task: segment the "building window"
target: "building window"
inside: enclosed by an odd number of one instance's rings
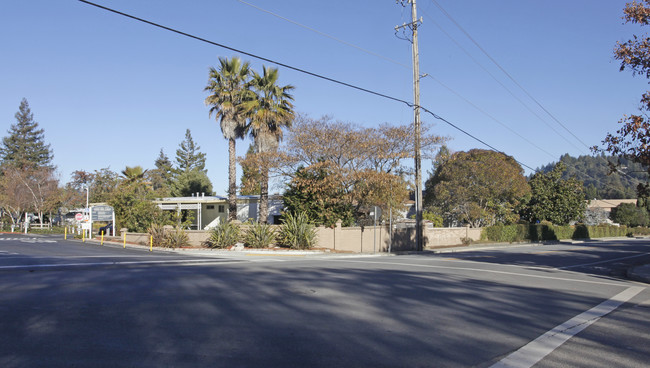
[[[224,213],[225,211],[225,206],[223,205],[219,205],[218,210],[219,213]]]
[[[215,206],[213,205],[206,205],[206,209],[209,210],[214,210]]]

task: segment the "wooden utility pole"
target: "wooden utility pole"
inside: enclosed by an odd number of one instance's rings
[[[423,250],[422,188],[421,161],[421,150],[420,143],[421,133],[420,110],[420,93],[419,84],[420,80],[419,63],[418,34],[418,25],[420,21],[417,16],[416,0],[408,0],[407,2],[411,4],[412,19],[411,23],[396,27],[396,31],[400,28],[409,27],[412,31],[412,51],[414,95],[414,101],[413,105],[414,111],[414,124],[415,140],[414,144],[415,178],[415,199],[416,221],[416,249],[419,251]],[[398,0],[404,6],[405,0]]]

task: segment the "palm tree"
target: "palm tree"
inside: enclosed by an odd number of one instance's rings
[[[141,166],[137,166],[133,167],[126,166],[126,168],[121,172],[124,178],[127,183],[138,182],[143,181],[148,170],[144,170]]]
[[[281,86],[277,85],[278,75],[278,69],[263,67],[263,75],[254,74],[251,86],[256,93],[255,99],[245,103],[246,109],[249,115],[250,121],[248,129],[254,140],[257,153],[262,155],[266,153],[276,151],[282,138],[282,128],[290,126],[294,116],[293,106],[291,102],[293,98],[289,92],[295,88],[291,85]],[[266,223],[268,215],[268,191],[269,171],[268,160],[264,160],[260,168],[261,178],[259,223]]]
[[[209,71],[209,83],[204,89],[212,94],[205,99],[205,104],[210,107],[209,115],[215,112],[215,117],[219,121],[224,138],[229,141],[229,187],[228,191],[229,211],[229,221],[237,220],[236,183],[236,139],[242,139],[246,132],[246,117],[243,107],[243,102],[251,98],[252,94],[249,88],[249,80],[252,72],[248,62],[242,63],[238,56],[231,59],[219,58],[220,65],[218,70],[212,67]]]

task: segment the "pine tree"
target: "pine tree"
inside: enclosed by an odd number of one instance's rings
[[[164,153],[163,149],[161,149],[158,157],[155,161],[155,169],[148,171],[149,179],[152,184],[154,190],[159,191],[164,195],[168,195],[171,188],[172,183],[174,179],[173,176],[174,172],[173,165],[168,156]]]
[[[162,148],[161,149],[159,155],[155,162],[156,169],[161,177],[166,183],[170,184],[172,180],[173,172],[173,165],[168,156],[164,152]]]
[[[176,171],[179,173],[186,173],[193,170],[199,170],[207,173],[205,166],[205,154],[199,151],[201,147],[195,144],[191,135],[190,129],[186,129],[185,139],[180,143],[179,147],[176,151],[176,161],[177,167]]]
[[[33,114],[30,109],[27,100],[23,98],[19,107],[19,111],[14,115],[18,123],[12,124],[8,132],[9,136],[3,138],[0,148],[0,159],[3,164],[7,164],[21,168],[32,168],[45,167],[52,168],[53,153],[49,144],[45,144],[44,139],[44,130],[39,128],[38,123],[34,121]]]

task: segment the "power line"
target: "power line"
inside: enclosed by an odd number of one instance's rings
[[[518,87],[559,125],[570,134],[579,142],[588,149],[591,148],[581,140],[562,123],[535,98],[519,83],[477,42],[447,11],[435,0],[431,0],[442,12],[446,17],[456,25],[481,52],[485,55]]]
[[[454,38],[426,12],[422,11],[425,16],[444,34],[477,65],[485,72],[497,83],[503,88],[516,100],[533,115],[536,117],[550,129],[567,142],[579,150],[581,150],[574,142],[568,139],[558,131],[523,101],[510,89],[504,84],[492,73],[486,68],[475,58]],[[548,152],[540,148],[541,151],[548,153]],[[460,97],[468,102],[468,101],[461,96],[457,94]],[[441,81],[436,81],[442,85]],[[454,91],[450,90],[452,93],[456,94]],[[498,121],[499,124],[503,125],[504,124]],[[508,129],[515,132],[508,127]],[[531,143],[524,138],[527,142]],[[515,133],[516,134],[521,137],[519,134]]]
[[[318,34],[322,36],[356,49],[357,49],[363,52],[385,60],[390,62],[410,69],[410,66],[364,48],[331,35],[295,21],[250,3],[242,0],[235,0],[248,6],[278,18]]]
[[[368,54],[382,59],[407,69],[411,70],[411,66],[405,64],[385,56],[338,38],[316,29],[305,25],[258,6],[242,0],[236,0],[241,3],[268,14],[338,42],[361,51]],[[550,158],[555,159],[554,155],[547,151],[517,132],[506,124],[488,113],[484,110],[438,79],[426,72],[423,76],[429,77],[478,111],[497,123],[529,144],[549,156]],[[439,25],[432,19],[431,19],[436,26],[472,59],[491,76],[498,83],[504,88],[525,107],[552,130],[568,142],[573,145],[572,141],[568,140],[538,115],[477,61],[452,37]],[[426,12],[423,13],[430,18]]]
[[[405,100],[374,91],[332,78],[328,77],[267,58],[241,50],[196,36],[185,32],[150,21],[110,8],[85,0],[79,0],[80,2],[144,23],[190,38],[206,43],[223,48],[286,68],[321,79],[344,86],[407,105],[409,107],[414,108],[414,104]],[[471,134],[422,106],[417,106],[431,115],[436,119],[440,120],[464,134],[495,151],[505,155],[505,153]],[[517,161],[521,165],[533,171],[536,171],[529,166]]]
[[[469,133],[465,131],[461,128],[424,107],[420,106],[420,108],[434,117],[434,118],[442,121],[463,133],[493,150],[493,151],[501,153],[505,155],[505,153],[497,149],[489,144]],[[538,171],[531,167],[515,159],[516,162],[522,166],[527,168],[534,172]]]
[[[473,103],[462,96],[442,82],[431,75],[426,76],[435,80],[439,84],[461,99],[466,103],[485,115],[489,118],[502,126],[532,146],[536,148],[546,154],[553,159],[555,159],[555,156],[520,134],[505,124],[482,109]]]
[[[260,56],[222,44],[212,41],[169,27],[122,12],[85,0],[79,0],[79,1],[116,14],[154,26],[184,36],[203,42],[230,50],[245,55],[280,66],[302,73],[348,87],[398,102],[404,103],[412,107],[413,106],[409,102],[374,91],[357,86],[341,81],[321,75],[311,72]]]

